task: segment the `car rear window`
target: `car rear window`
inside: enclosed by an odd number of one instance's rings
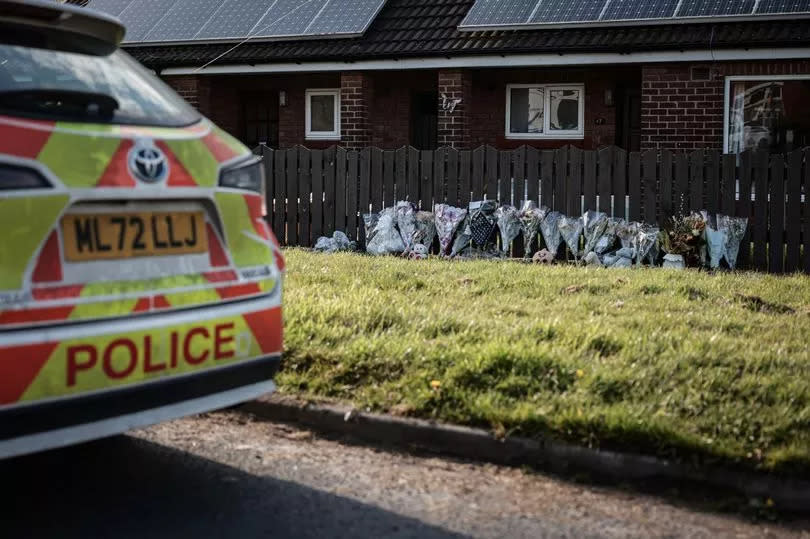
[[[171,89],[121,50],[102,56],[0,43],[0,113],[66,121],[179,127],[192,124],[200,120],[200,115]],[[99,114],[91,96],[102,96],[107,113]],[[84,102],[76,97],[89,96]]]

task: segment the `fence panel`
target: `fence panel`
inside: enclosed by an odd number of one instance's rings
[[[255,152],[261,155],[267,174],[266,197],[268,220],[281,244],[292,246],[312,246],[318,237],[339,230],[364,243],[363,214],[389,207],[405,198],[427,211],[440,202],[466,207],[471,200],[491,199],[518,206],[527,198],[571,216],[594,208],[618,217],[664,225],[670,216],[703,210],[749,218],[749,227],[740,250],[738,268],[751,267],[776,273],[810,270],[810,198],[804,194],[810,185],[810,149],[799,150],[785,156],[758,151],[733,155],[701,150],[690,153],[662,151],[629,152],[613,147],[584,151],[570,146],[546,151],[524,146],[513,150],[497,150],[489,146],[460,151],[446,147],[432,152],[406,148],[384,151],[377,148],[311,150],[300,147],[277,151],[261,145]],[[513,255],[523,254],[519,245],[515,245]]]
[[[629,159],[628,181],[629,197],[629,219],[633,221],[639,221],[641,217],[641,154],[638,152],[631,152]]]
[[[754,155],[754,216],[752,224],[752,236],[754,241],[753,258],[753,266],[757,269],[765,271],[768,267],[767,248],[767,228],[768,216],[767,212],[768,178],[769,155],[763,151],[757,151]]]
[[[472,158],[473,156],[472,152],[468,150],[461,150],[459,157],[459,183],[458,206],[461,207],[466,207],[470,201],[471,191]]]
[[[705,160],[704,153],[701,149],[690,154],[690,169],[689,196],[689,208],[704,208],[703,195],[704,172]]]
[[[611,204],[612,194],[612,175],[613,155],[611,147],[606,147],[598,150],[598,178],[597,182],[598,200],[598,210],[611,216],[612,212]]]
[[[526,146],[523,146],[515,150],[513,158],[514,197],[512,203],[515,206],[519,207],[524,199],[526,198],[526,183],[525,179],[526,175],[525,169],[526,161]]]
[[[784,226],[785,204],[785,186],[784,182],[785,162],[783,155],[776,155],[771,158],[770,169],[770,186],[768,200],[768,210],[769,218],[768,225],[769,233],[768,237],[769,253],[769,271],[775,273],[781,273],[785,270],[783,265],[784,257]]]
[[[323,201],[324,197],[323,178],[323,150],[313,150],[311,156],[311,176],[312,194],[311,209],[310,213],[311,217],[311,230],[310,245],[314,245],[317,240],[323,233]]]
[[[447,148],[444,153],[446,168],[446,184],[445,195],[442,201],[455,206],[459,206],[459,151],[453,148]]]
[[[298,191],[299,179],[298,156],[298,148],[292,148],[287,150],[286,174],[287,182],[287,212],[287,234],[288,244],[296,246],[299,245],[298,238]]]
[[[673,215],[673,156],[671,151],[665,150],[661,154],[659,177],[659,201],[658,224],[663,227],[668,219]]]
[[[536,148],[530,147],[526,149],[526,163],[527,173],[526,177],[527,187],[527,200],[531,200],[538,204],[539,204],[539,177],[539,152]]]
[[[498,190],[495,199],[501,204],[511,204],[511,200],[512,180],[513,176],[512,171],[512,151],[499,151],[499,158]]]
[[[420,199],[413,202],[419,204],[421,199],[421,206],[428,207],[432,207],[433,199],[433,163],[434,151],[424,150],[421,153],[421,158],[420,175],[419,179],[420,183]]]
[[[384,179],[383,170],[383,151],[378,148],[371,148],[371,168],[370,172],[371,194],[371,208],[373,212],[378,212],[384,209],[383,200]]]
[[[565,213],[566,209],[568,181],[567,173],[568,153],[566,146],[555,150],[554,168],[555,166],[553,192],[553,202],[552,209]]]
[[[810,149],[804,150],[804,172],[803,177],[804,181],[803,186],[804,197],[803,210],[803,271],[810,274]]]
[[[487,146],[485,153],[486,158],[485,171],[485,198],[493,200],[496,200],[498,196],[498,167],[499,157],[498,152],[494,147]]]
[[[414,148],[409,148],[408,151],[407,176],[407,184],[408,200],[415,204],[419,203],[420,197],[419,183],[420,173],[420,152]]]
[[[486,151],[485,147],[479,147],[472,152],[472,200],[479,200],[483,198],[484,192],[484,179],[485,173]]]
[[[383,152],[383,207],[390,207],[394,205],[397,200],[397,196],[395,190],[395,172],[396,152],[391,150],[387,150]]]
[[[307,150],[303,149],[299,151],[299,175],[298,192],[299,208],[298,206],[299,236],[298,245],[305,247],[310,247],[310,217],[311,183],[311,152]]]
[[[357,240],[358,193],[360,180],[359,171],[359,153],[356,151],[347,151],[347,156],[346,195],[346,233],[351,240]]]
[[[274,153],[274,171],[272,184],[275,198],[273,221],[273,226],[274,232],[281,243],[286,245],[286,152],[281,150],[276,150]]]
[[[362,216],[368,213],[369,209],[371,182],[370,173],[371,175],[371,152],[370,148],[365,148],[359,152],[358,164],[359,174],[359,186],[357,192],[357,211],[360,217],[359,223],[355,215],[359,243],[365,246],[365,228]]]
[[[738,174],[739,182],[738,208],[735,215],[749,218],[749,224],[743,239],[738,257],[738,267],[743,268],[747,268],[751,267],[752,244],[752,234],[751,230],[752,218],[752,176],[753,154],[750,151],[744,152],[740,155],[740,166]]]
[[[566,182],[566,212],[570,215],[577,215],[582,213],[582,179],[581,150],[577,148],[569,146],[567,149],[568,155],[568,178]]]
[[[590,150],[584,152],[583,160],[584,164],[583,186],[584,206],[584,211],[597,210],[596,198],[597,186],[597,152]]]
[[[391,202],[392,206],[397,200],[404,200],[408,197],[407,180],[407,168],[408,150],[403,147],[395,151],[395,169],[396,193],[395,200]]]
[[[612,178],[614,202],[613,216],[619,218],[626,218],[627,165],[627,152],[617,147],[614,156],[614,173]]]
[[[554,150],[543,150],[541,153],[541,166],[540,170],[541,174],[541,190],[540,194],[541,204],[550,209],[553,207],[554,162],[555,154]]]

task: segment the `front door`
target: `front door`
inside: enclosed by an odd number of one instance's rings
[[[244,94],[242,101],[242,124],[243,128],[242,141],[250,148],[254,148],[261,144],[274,148],[278,147],[279,111],[278,91],[266,91],[268,92]]]
[[[410,142],[413,147],[420,150],[433,150],[437,148],[438,144],[438,92],[412,92],[411,100]]]
[[[616,141],[619,146],[628,151],[639,151],[641,146],[641,99],[640,88],[626,86],[619,88],[617,99],[617,115],[618,125]]]

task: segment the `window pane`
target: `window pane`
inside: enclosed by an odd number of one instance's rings
[[[748,149],[763,149],[778,153],[790,151],[810,144],[810,111],[806,105],[810,100],[810,80],[786,80],[784,81],[735,81],[730,84],[728,140],[730,153],[738,153]]]
[[[579,102],[581,98],[581,91],[573,89],[552,89],[550,92],[550,122],[549,126],[551,131],[559,130],[572,131],[576,131],[580,129],[579,120]]]
[[[543,133],[544,115],[544,90],[541,88],[516,88],[510,90],[510,133]]]
[[[333,132],[336,130],[335,125],[335,95],[312,95],[310,98],[311,122],[311,132]]]

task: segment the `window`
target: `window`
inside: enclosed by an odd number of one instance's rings
[[[548,138],[582,138],[584,134],[584,85],[545,85],[515,84],[507,86],[506,137],[531,139]]]
[[[340,140],[340,89],[335,89],[306,90],[306,139]]]
[[[796,76],[726,77],[726,102],[724,138],[725,151],[729,153],[738,153],[751,149],[764,149],[776,153],[788,152],[805,146],[810,145],[810,109],[807,105],[810,101],[810,75],[794,75]]]
[[[0,115],[22,115],[33,118],[55,119],[73,122],[106,123],[177,127],[189,125],[199,121],[202,117],[170,89],[121,50],[106,56],[97,56],[79,53],[24,46],[0,44]]]

